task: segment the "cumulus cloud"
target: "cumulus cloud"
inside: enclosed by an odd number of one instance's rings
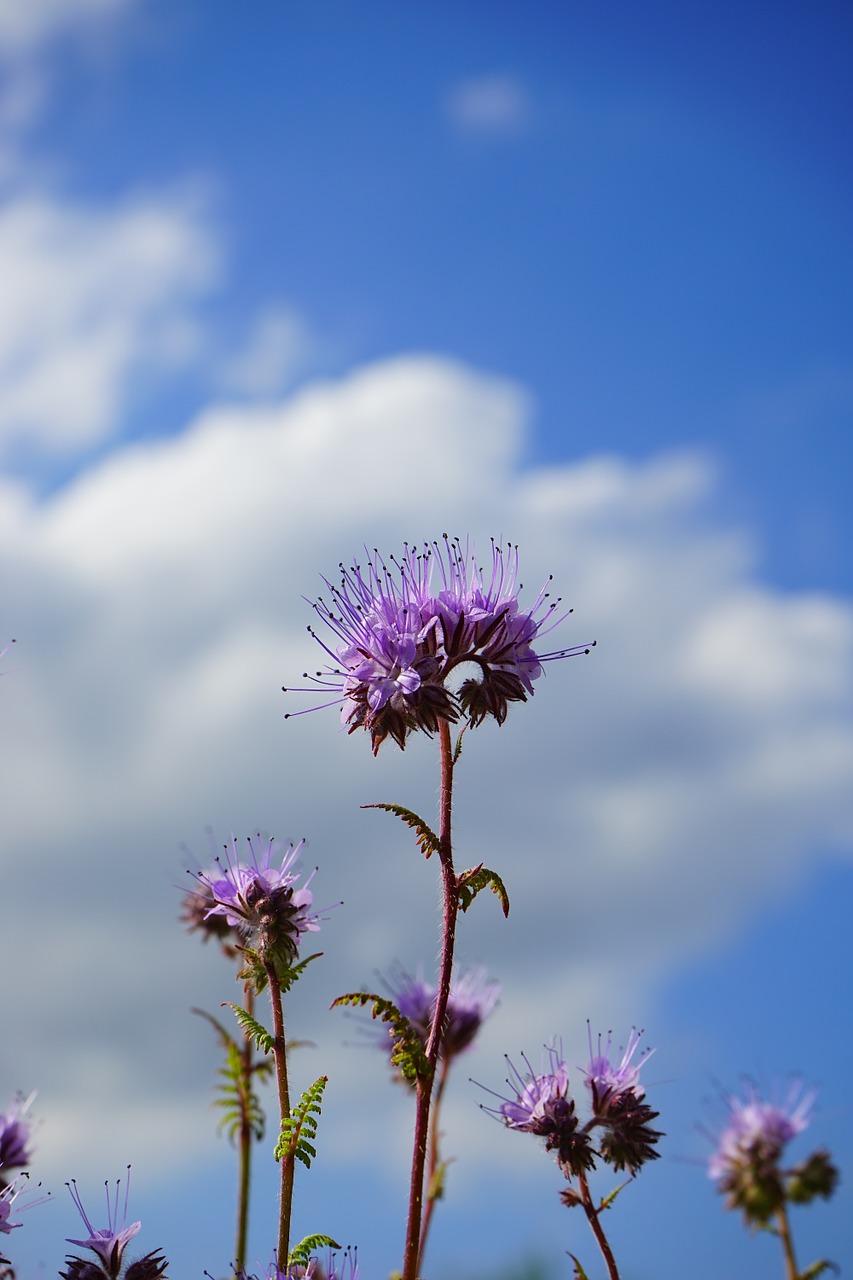
[[[19,196],[0,210],[0,422],[0,449],[67,454],[108,437],[119,428],[133,381],[146,371],[177,368],[195,353],[200,336],[194,306],[217,279],[218,246],[195,197],[182,193],[130,198],[114,209],[66,205],[41,195]]]
[[[450,119],[460,130],[473,134],[496,136],[514,136],[522,132],[530,117],[530,101],[523,85],[516,77],[500,74],[493,74],[470,78],[459,83],[447,94],[445,105]]]
[[[391,1125],[377,1138],[364,1097],[386,1098],[386,1083],[370,1054],[341,1048],[354,1024],[316,1010],[397,958],[412,968],[435,953],[435,877],[390,816],[358,811],[361,803],[394,799],[430,814],[436,792],[434,743],[414,741],[404,755],[388,745],[374,761],[366,738],[342,734],[333,708],[283,722],[281,713],[312,703],[278,691],[323,658],[305,632],[320,573],[374,545],[387,549],[443,533],[503,534],[520,543],[528,592],[554,573],[554,586],[576,610],[560,640],[599,640],[593,655],[550,665],[529,705],[513,707],[506,726],[472,733],[462,760],[456,814],[459,865],[485,862],[505,876],[514,906],[506,923],[492,901],[478,901],[459,931],[462,962],[479,959],[505,980],[504,1002],[485,1039],[496,1063],[511,1025],[513,1044],[533,1046],[595,1010],[604,1025],[628,1025],[648,1003],[655,982],[743,923],[772,887],[798,877],[817,845],[853,846],[853,610],[848,602],[820,595],[780,595],[757,581],[747,537],[713,525],[714,468],[703,456],[668,456],[633,465],[613,456],[531,470],[520,467],[532,404],[522,388],[445,359],[412,356],[384,362],[262,408],[211,407],[176,438],[122,449],[47,501],[36,502],[20,484],[0,489],[0,551],[7,633],[17,635],[16,672],[2,684],[5,798],[1,818],[7,955],[34,958],[25,980],[10,984],[0,1075],[42,1091],[42,1163],[59,1175],[82,1171],[80,1101],[88,1099],[121,1159],[191,1162],[207,1157],[208,1081],[197,1067],[209,1033],[186,1009],[232,996],[227,966],[182,933],[175,921],[183,872],[177,846],[210,823],[222,838],[261,826],[284,838],[307,836],[320,904],[345,899],[324,928],[324,957],[295,995],[292,1025],[315,1041],[336,1086],[328,1121],[345,1153],[382,1142],[392,1163],[403,1160]],[[517,1152],[480,1135],[480,1158],[516,1160]]]

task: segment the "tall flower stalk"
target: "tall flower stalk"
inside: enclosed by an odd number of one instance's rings
[[[402,1280],[415,1280],[422,1252],[423,1203],[432,1098],[445,1030],[453,967],[457,919],[483,887],[493,888],[508,913],[508,899],[501,878],[481,865],[459,874],[455,870],[452,831],[453,783],[462,737],[453,748],[451,724],[474,728],[490,718],[503,725],[511,703],[527,701],[547,662],[590,650],[588,645],[542,652],[535,644],[569,615],[546,585],[526,611],[519,604],[517,547],[491,543],[491,565],[480,566],[471,546],[446,536],[420,547],[405,546],[402,557],[385,562],[376,550],[363,566],[342,567],[338,585],[324,579],[329,594],[312,604],[319,619],[335,638],[330,644],[310,629],[330,662],[301,692],[321,692],[327,700],[322,705],[340,704],[342,722],[350,734],[361,728],[370,734],[374,755],[389,736],[403,749],[411,732],[421,731],[438,737],[440,769],[439,826],[437,835],[415,814],[396,805],[383,805],[413,827],[424,855],[438,854],[442,883],[442,927],[436,1001],[425,1047],[400,1009],[381,997],[357,992],[340,998],[337,1003],[373,1003],[373,1012],[393,1025],[396,1059],[416,1087],[416,1111]],[[463,677],[456,689],[447,682],[456,672]]]

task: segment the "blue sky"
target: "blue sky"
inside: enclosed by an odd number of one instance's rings
[[[426,810],[436,788],[429,744],[372,761],[366,742],[340,737],[334,712],[283,723],[280,689],[308,664],[303,596],[360,547],[459,532],[517,538],[529,587],[551,572],[575,610],[568,641],[599,639],[590,660],[552,665],[533,702],[468,749],[459,843],[501,865],[515,906],[506,926],[484,904],[465,922],[462,962],[482,961],[505,982],[504,1000],[469,1068],[477,1080],[500,1087],[503,1052],[532,1054],[555,1033],[581,1062],[587,1018],[624,1036],[638,1022],[658,1049],[647,1070],[668,1136],[664,1159],[623,1196],[613,1220],[627,1275],[753,1278],[781,1272],[770,1239],[751,1239],[723,1214],[703,1170],[702,1099],[750,1072],[766,1083],[793,1070],[822,1087],[811,1139],[853,1163],[848,1087],[853,730],[853,603],[850,416],[853,399],[849,157],[851,13],[845,4],[652,5],[259,3],[240,15],[224,0],[0,1],[0,539],[6,632],[19,640],[2,687],[8,766],[2,822],[8,965],[31,953],[32,866],[44,877],[39,954],[9,993],[0,1085],[40,1091],[39,1169],[58,1199],[14,1239],[22,1271],[57,1262],[73,1223],[61,1181],[72,1175],[95,1188],[133,1161],[137,1212],[183,1276],[217,1268],[230,1247],[230,1162],[207,1111],[215,1063],[186,1009],[230,998],[227,973],[174,927],[184,840],[204,855],[204,826],[309,837],[320,899],[347,901],[331,922],[326,968],[293,1014],[331,1064],[325,1155],[301,1190],[307,1225],[359,1242],[367,1275],[384,1275],[398,1261],[407,1110],[369,1054],[345,1047],[354,1029],[323,1012],[331,997],[398,959],[412,968],[434,953],[434,885],[360,802],[392,798]],[[558,1276],[567,1247],[593,1251],[559,1203],[549,1159],[483,1119],[462,1077],[451,1104],[460,1156],[433,1243],[432,1274],[476,1280],[533,1252]],[[799,1217],[803,1256],[850,1261],[846,1183],[834,1203]],[[252,1247],[267,1257],[261,1205]]]

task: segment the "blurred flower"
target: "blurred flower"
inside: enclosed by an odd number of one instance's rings
[[[325,581],[330,600],[320,598],[312,604],[319,618],[341,642],[333,649],[308,628],[334,664],[310,678],[314,687],[336,693],[330,704],[342,703],[341,719],[351,733],[360,727],[370,732],[374,754],[389,735],[403,748],[408,734],[418,729],[434,734],[441,720],[452,724],[463,712],[474,727],[488,716],[503,724],[510,701],[526,701],[546,661],[588,651],[587,645],[537,654],[531,644],[569,616],[543,587],[530,610],[520,609],[517,589],[518,548],[492,543],[492,567],[487,576],[478,564],[472,547],[447,537],[418,549],[405,546],[403,556],[386,564],[375,550],[364,565],[341,570],[340,585]],[[445,686],[451,671],[466,664],[475,668],[455,693]],[[434,592],[432,582],[434,565],[442,586]]]
[[[448,999],[444,1035],[441,1046],[442,1056],[449,1059],[463,1052],[471,1046],[482,1024],[495,1009],[502,985],[496,980],[490,979],[484,966],[477,966],[469,969],[452,979]],[[397,1007],[409,1021],[425,1048],[429,1035],[438,992],[436,987],[424,981],[421,970],[415,978],[401,968],[387,985]],[[382,1045],[387,1044],[383,1036]]]
[[[268,839],[264,848],[261,836],[247,839],[250,860],[240,861],[237,840],[234,836],[226,849],[226,863],[218,865],[216,871],[198,873],[197,877],[213,902],[206,917],[222,917],[229,925],[246,933],[257,933],[261,949],[282,952],[289,964],[295,959],[302,934],[319,930],[319,917],[311,910],[313,895],[308,886],[313,876],[313,871],[301,888],[295,888],[297,877],[290,871],[300,854],[304,841],[285,849],[279,867],[272,864],[281,847],[274,839]]]
[[[766,1224],[787,1201],[804,1204],[819,1196],[827,1198],[834,1192],[838,1179],[838,1173],[827,1152],[820,1150],[793,1168],[783,1169],[780,1164],[787,1145],[809,1126],[816,1097],[816,1089],[804,1090],[801,1081],[793,1080],[780,1102],[765,1101],[755,1084],[747,1083],[743,1099],[733,1094],[726,1095],[727,1123],[717,1138],[717,1146],[709,1161],[709,1175],[726,1196],[726,1208],[741,1210],[749,1223],[760,1226]]]
[[[815,1089],[803,1093],[801,1081],[793,1081],[784,1100],[779,1105],[763,1101],[756,1086],[748,1082],[743,1100],[731,1093],[725,1099],[728,1110],[728,1123],[720,1136],[717,1148],[709,1161],[709,1176],[715,1180],[725,1179],[734,1167],[742,1163],[745,1159],[776,1163],[789,1142],[808,1127],[816,1095]]]
[[[359,1274],[356,1250],[347,1248],[338,1260],[334,1252],[329,1252],[325,1268],[317,1257],[312,1257],[306,1265],[292,1264],[282,1271],[278,1266],[274,1256],[263,1277],[249,1276],[244,1272],[240,1274],[239,1280],[358,1280]]]
[[[36,1096],[34,1092],[26,1097],[19,1095],[5,1112],[0,1113],[0,1187],[5,1180],[5,1171],[26,1166],[30,1161],[32,1153],[29,1146],[31,1135],[31,1126],[25,1115]]]

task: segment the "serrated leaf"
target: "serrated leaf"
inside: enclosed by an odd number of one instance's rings
[[[372,1016],[390,1024],[394,1036],[390,1058],[392,1064],[399,1067],[405,1079],[410,1083],[429,1078],[431,1070],[420,1037],[404,1014],[388,999],[373,993],[363,991],[342,995],[332,1002],[332,1008],[343,1006],[364,1007],[368,1004],[372,1005]]]
[[[321,1076],[302,1094],[299,1102],[291,1111],[289,1115],[282,1118],[280,1135],[274,1151],[275,1159],[281,1161],[297,1159],[308,1168],[316,1155],[316,1149],[313,1144],[317,1132],[318,1118],[320,1114],[322,1096],[328,1080],[328,1076]]]
[[[230,1002],[226,1002],[233,1012],[246,1036],[254,1041],[259,1050],[266,1054],[272,1054],[274,1047],[274,1037],[243,1008]]]
[[[361,806],[366,809],[378,809],[387,811],[396,815],[408,826],[415,831],[418,847],[427,859],[439,849],[439,839],[427,824],[414,812],[400,805],[389,803],[377,803]]]
[[[508,894],[501,878],[498,874],[484,867],[480,864],[461,873],[457,879],[457,886],[459,894],[459,903],[462,911],[466,912],[477,895],[482,889],[489,887],[500,901],[504,916],[508,917],[510,906]]]
[[[311,1253],[323,1248],[340,1249],[341,1245],[329,1236],[321,1234],[308,1235],[292,1249],[288,1256],[288,1270],[296,1266],[307,1266]]]
[[[573,1254],[569,1252],[568,1255],[572,1260],[574,1264],[574,1274],[577,1280],[588,1280],[587,1275],[577,1257]]]

